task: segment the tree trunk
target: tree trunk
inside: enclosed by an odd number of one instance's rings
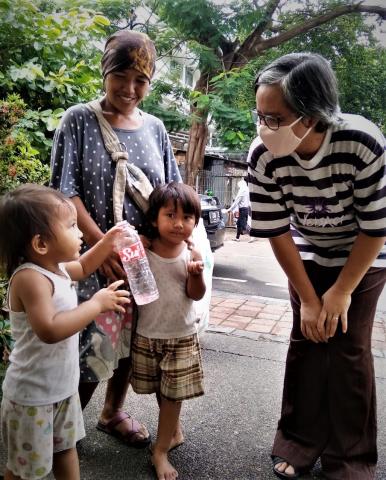
[[[207,123],[208,109],[199,109],[193,104],[191,108],[192,119],[192,123],[189,134],[188,148],[187,149],[185,163],[185,177],[184,182],[191,186],[194,186],[199,169],[202,168],[203,164],[208,136],[208,127]],[[194,89],[204,94],[208,93],[208,86],[209,74],[202,74],[196,84]]]
[[[194,186],[199,169],[202,168],[205,154],[205,150],[207,142],[208,134],[207,115],[197,111],[194,114],[194,119],[191,126],[188,145],[185,162],[185,183],[191,186]]]

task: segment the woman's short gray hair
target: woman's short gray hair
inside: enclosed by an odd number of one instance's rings
[[[320,55],[312,53],[294,53],[282,56],[263,68],[258,74],[255,81],[255,91],[257,91],[260,85],[272,85],[277,84],[281,87],[284,98],[290,109],[302,116],[319,120],[316,131],[325,131],[330,125],[338,122],[340,110],[338,99],[338,90],[336,77],[328,61]]]

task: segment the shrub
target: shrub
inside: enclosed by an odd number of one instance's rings
[[[32,147],[26,132],[23,128],[23,122],[26,112],[26,105],[18,95],[8,95],[6,100],[0,100],[0,116],[1,120],[0,129],[0,194],[3,194],[23,183],[44,183],[48,182],[49,176],[49,166],[43,164],[40,160],[38,151]],[[12,343],[10,327],[7,310],[4,306],[6,295],[8,281],[4,274],[0,272],[0,382],[7,364]]]
[[[40,160],[38,151],[31,146],[29,138],[24,130],[20,127],[20,123],[25,115],[26,109],[26,105],[18,95],[9,95],[5,101],[0,101],[0,115],[2,119],[2,123],[0,126],[0,194],[4,194],[7,191],[13,189],[22,183],[46,183],[49,178],[49,166],[43,164]]]

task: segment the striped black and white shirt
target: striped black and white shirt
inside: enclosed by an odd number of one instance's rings
[[[343,266],[359,232],[375,237],[386,236],[386,151],[385,138],[375,125],[361,116],[344,114],[339,124],[330,127],[317,154],[309,160],[303,160],[296,153],[283,157],[274,158],[259,139],[255,139],[250,150],[249,163],[249,184],[252,213],[252,221],[251,236],[268,238],[278,236],[290,230],[303,260],[313,260],[323,266]],[[373,265],[379,267],[386,267],[386,249],[384,246]]]

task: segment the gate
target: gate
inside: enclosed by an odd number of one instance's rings
[[[196,178],[196,185],[195,185],[197,193],[205,194],[209,190],[213,192],[213,195],[217,197],[224,208],[229,208],[237,194],[238,190],[238,183],[246,174],[246,169],[244,168],[236,167],[231,164],[227,164],[222,160],[214,160],[211,165],[211,170],[200,170]]]

